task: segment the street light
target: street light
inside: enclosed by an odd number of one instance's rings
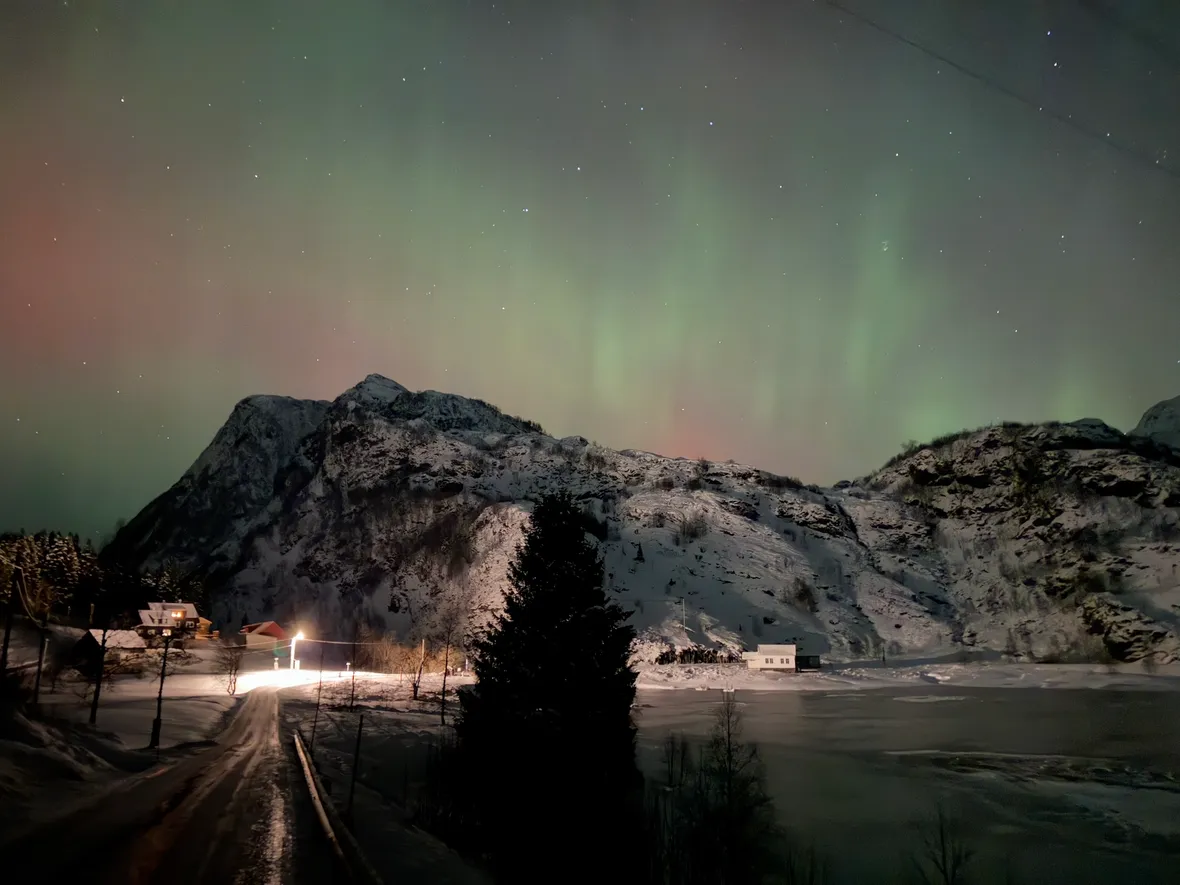
[[[297,641],[304,639],[304,634],[299,630],[292,639],[290,652],[291,654],[290,669],[295,669],[295,653]]]

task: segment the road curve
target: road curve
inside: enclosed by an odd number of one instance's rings
[[[131,777],[92,803],[4,848],[4,854],[16,861],[16,883],[86,881],[97,885],[307,885],[333,881],[333,859],[315,819],[300,772],[294,767],[290,742],[280,740],[277,693],[261,687],[249,693],[229,726],[209,749]]]

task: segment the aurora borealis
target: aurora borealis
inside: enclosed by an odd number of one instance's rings
[[[170,485],[210,440],[239,397],[258,392],[329,399],[374,371],[408,385],[481,397],[561,435],[578,433],[607,445],[747,462],[824,484],[868,472],[910,440],[992,421],[1098,417],[1127,430],[1150,404],[1180,392],[1180,99],[1180,42],[1176,11],[1167,1],[1119,4],[1141,38],[1075,3],[847,0],[848,7],[995,81],[994,89],[822,2],[643,2],[181,0],[9,0],[0,18],[0,529],[52,527],[97,537]],[[1104,133],[1140,160],[1004,94],[1004,88]]]

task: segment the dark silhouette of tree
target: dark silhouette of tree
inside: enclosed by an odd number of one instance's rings
[[[668,885],[762,885],[766,883],[813,883],[821,880],[815,857],[791,844],[776,820],[775,808],[766,787],[764,770],[756,745],[744,740],[741,710],[733,694],[727,691],[715,713],[713,727],[705,745],[695,753],[684,736],[669,735],[664,742],[663,773],[649,792],[648,843],[653,881]]]
[[[635,727],[631,717],[636,675],[628,663],[634,631],[626,622],[630,614],[609,599],[603,588],[603,564],[595,545],[587,538],[584,514],[567,493],[547,495],[538,502],[509,573],[511,586],[503,612],[472,644],[470,656],[478,683],[460,693],[460,715],[455,725],[459,763],[464,770],[477,846],[496,872],[511,882],[573,866],[590,881],[628,867],[632,808],[641,782],[635,764]],[[514,813],[505,815],[503,802],[511,795]]]

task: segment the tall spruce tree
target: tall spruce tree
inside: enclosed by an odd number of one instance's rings
[[[542,873],[554,863],[578,863],[584,872],[624,858],[620,846],[638,777],[635,759],[635,727],[631,716],[636,676],[628,662],[634,631],[626,622],[630,614],[610,600],[603,588],[603,564],[594,544],[586,537],[586,517],[568,493],[547,495],[538,502],[508,575],[511,583],[502,614],[472,643],[471,658],[478,683],[461,693],[456,735],[482,846],[498,871],[509,877]]]

